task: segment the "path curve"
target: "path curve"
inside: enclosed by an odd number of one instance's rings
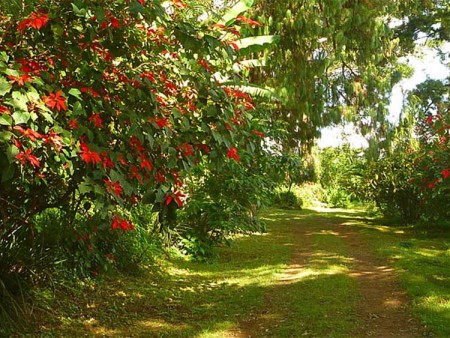
[[[295,281],[304,274],[308,266],[308,262],[318,248],[313,245],[310,235],[317,233],[318,229],[324,232],[329,231],[341,238],[346,245],[352,262],[348,274],[352,278],[356,281],[360,295],[356,311],[358,318],[355,318],[355,323],[359,323],[351,337],[379,337],[388,338],[393,337],[408,338],[429,336],[426,330],[412,313],[411,299],[401,287],[397,274],[389,263],[370,250],[370,244],[358,228],[350,226],[352,219],[347,218],[338,221],[334,218],[330,218],[318,215],[308,222],[298,221],[291,229],[291,234],[293,238],[293,249],[290,263],[279,277],[277,283],[280,287]],[[258,310],[240,321],[239,328],[229,331],[226,337],[242,338],[270,336],[270,330],[272,325],[283,325],[282,321],[278,323],[271,318],[271,313],[273,309],[273,300],[276,294],[270,293],[265,296],[264,308]],[[299,332],[299,336],[310,336],[309,332]],[[333,292],[333,290],[323,290],[323,292]],[[283,311],[289,311],[288,307]]]

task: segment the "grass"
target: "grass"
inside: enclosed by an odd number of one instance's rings
[[[364,217],[352,217],[347,220],[346,224],[360,228],[372,246],[368,249],[373,250],[386,259],[396,268],[403,286],[412,299],[414,311],[428,329],[437,337],[450,337],[450,229],[438,228],[433,230],[429,229],[399,226],[389,226],[381,225],[377,221],[364,219]],[[344,218],[349,217],[342,214],[338,216]]]
[[[357,311],[360,298],[355,279],[348,276],[353,264],[346,241],[334,232],[331,223],[340,222],[359,230],[370,245],[368,249],[389,260],[398,270],[403,284],[413,298],[414,310],[432,332],[439,337],[450,336],[450,249],[450,232],[430,233],[403,227],[388,227],[366,218],[361,211],[319,210],[297,211],[268,210],[263,217],[268,225],[268,234],[243,236],[236,239],[231,248],[218,248],[218,259],[209,263],[192,262],[181,259],[160,262],[161,266],[139,276],[110,276],[93,283],[86,282],[78,285],[68,285],[59,292],[41,291],[37,294],[40,310],[37,320],[20,334],[51,336],[90,336],[195,337],[204,338],[228,336],[238,329],[245,334],[255,334],[259,337],[287,337],[298,336],[345,337],[352,336],[361,326]]]
[[[48,305],[48,309],[55,308],[53,319],[40,326],[39,333],[67,336],[92,335],[123,336],[194,337],[214,337],[231,328],[236,327],[240,319],[263,305],[266,288],[275,283],[278,274],[289,260],[291,253],[291,247],[285,244],[290,241],[287,231],[280,230],[275,233],[238,238],[231,248],[219,248],[218,253],[220,258],[210,264],[191,262],[180,259],[162,263],[160,274],[149,271],[145,276],[131,277],[125,276],[106,279],[95,285],[88,285],[76,288],[71,294],[57,295],[62,299]]]
[[[38,319],[41,324],[29,329],[27,333],[62,336],[98,335],[117,336],[193,337],[223,337],[241,326],[245,330],[261,330],[263,336],[284,337],[291,336],[299,332],[307,334],[322,335],[331,332],[338,332],[335,336],[342,336],[351,329],[352,321],[347,315],[352,314],[354,286],[345,275],[348,263],[345,248],[335,236],[323,233],[319,223],[308,238],[292,235],[296,227],[301,227],[300,221],[309,222],[308,228],[313,226],[315,213],[310,211],[288,212],[271,211],[267,214],[268,234],[238,237],[231,248],[218,248],[218,259],[211,263],[190,262],[182,259],[162,262],[160,273],[150,271],[142,276],[116,276],[102,280],[97,283],[88,283],[69,288],[55,295],[48,292],[40,292],[40,302],[47,311]],[[318,248],[330,246],[330,250],[318,250],[316,254],[307,258],[308,270],[288,283],[279,283],[280,279],[286,269],[292,265],[292,251],[310,244]],[[338,293],[324,295],[322,291],[340,285]],[[271,318],[265,318],[264,310],[269,307]]]
[[[267,330],[263,335],[274,337],[312,336],[343,337],[351,335],[352,331],[358,324],[355,314],[356,305],[358,298],[357,287],[353,279],[346,275],[353,263],[348,256],[347,247],[342,238],[338,237],[323,220],[318,220],[316,212],[308,212],[299,217],[299,213],[294,211],[272,214],[273,224],[276,228],[284,220],[288,220],[290,228],[303,227],[307,230],[294,235],[296,242],[296,250],[303,250],[314,253],[303,257],[303,266],[290,268],[287,283],[278,288],[272,301],[272,311],[278,309],[285,317],[279,316],[279,323],[273,321],[266,324]]]

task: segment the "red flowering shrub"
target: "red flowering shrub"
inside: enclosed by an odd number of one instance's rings
[[[420,148],[417,153],[418,158],[416,162],[417,176],[414,183],[422,189],[423,193],[421,204],[425,207],[426,218],[434,220],[448,220],[450,213],[450,114],[448,110],[443,109],[442,113],[432,114],[430,113],[423,122],[419,124],[418,131],[420,138]],[[441,104],[441,109],[446,105]]]
[[[197,21],[182,22],[176,11],[184,11],[186,6],[182,1],[174,1],[173,13],[150,1],[101,2],[90,0],[41,2],[38,8],[26,6],[20,16],[7,16],[0,23],[0,199],[2,206],[0,221],[0,245],[10,242],[13,236],[35,237],[34,217],[49,208],[59,208],[64,214],[64,226],[71,227],[78,214],[99,216],[99,226],[111,232],[131,230],[135,227],[129,218],[129,210],[145,200],[153,205],[153,209],[160,212],[160,222],[164,223],[167,210],[174,205],[182,207],[187,200],[185,176],[201,162],[221,162],[227,156],[239,162],[243,153],[251,154],[261,142],[262,133],[251,134],[260,127],[251,120],[256,108],[251,97],[235,88],[222,85],[219,79],[235,77],[232,66],[237,55],[227,41],[222,41],[222,28],[201,26]],[[2,269],[12,267],[4,264],[0,255]]]

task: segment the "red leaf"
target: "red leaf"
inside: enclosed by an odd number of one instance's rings
[[[229,149],[228,154],[227,153],[228,158],[233,159],[238,162],[240,162],[240,158],[238,154],[237,149],[234,147],[233,147]]]

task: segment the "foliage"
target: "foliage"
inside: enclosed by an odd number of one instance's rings
[[[289,192],[294,185],[300,185],[306,182],[311,182],[315,180],[315,169],[310,160],[311,157],[288,153],[282,153],[280,154],[272,154],[269,159],[270,163],[266,165],[267,169],[267,175],[273,182],[287,187]]]
[[[207,256],[211,254],[212,245],[219,243],[229,243],[231,236],[239,233],[256,232],[265,232],[265,227],[256,214],[258,209],[268,204],[272,183],[260,175],[258,165],[248,164],[247,168],[242,165],[237,165],[234,161],[230,160],[216,167],[209,165],[209,171],[204,171],[200,168],[192,172],[190,190],[191,201],[180,214],[180,218],[176,225],[182,239],[181,243],[183,250],[190,254],[198,253],[202,256]]]
[[[416,131],[419,139],[419,148],[415,154],[415,159],[416,175],[414,178],[414,183],[422,192],[421,204],[424,209],[424,213],[423,217],[428,221],[448,221],[450,213],[450,109],[448,79],[446,83],[438,81],[429,80],[418,86],[416,90],[412,92],[409,98],[413,105],[412,111],[416,113],[418,120]]]
[[[403,68],[396,64],[397,55],[402,54],[390,23],[392,19],[404,17],[402,5],[388,0],[378,1],[352,1],[336,0],[325,3],[320,0],[298,2],[293,0],[283,2],[271,1],[261,1],[255,6],[254,17],[264,25],[257,28],[260,35],[271,33],[281,37],[276,49],[270,52],[255,53],[255,59],[261,56],[267,67],[254,68],[251,73],[252,82],[274,89],[280,99],[273,114],[275,120],[286,122],[284,126],[290,136],[279,141],[286,147],[295,149],[300,145],[305,148],[313,144],[313,139],[319,136],[322,127],[345,121],[356,121],[365,135],[372,130],[377,130],[377,137],[381,139],[388,123],[385,118],[388,112],[387,107],[392,86],[401,79]]]
[[[416,221],[420,215],[420,209],[419,205],[420,197],[420,191],[412,182],[416,172],[413,159],[411,152],[399,147],[396,151],[391,154],[387,154],[376,161],[371,161],[368,166],[364,176],[364,184],[360,187],[364,192],[366,198],[375,202],[377,206],[385,215],[400,217],[403,223],[410,223]]]
[[[18,279],[32,283],[45,282],[53,277],[71,275],[92,276],[112,266],[131,273],[161,252],[161,245],[196,238],[204,246],[224,240],[231,233],[264,229],[254,214],[261,204],[256,186],[262,188],[259,163],[265,155],[262,146],[267,120],[264,111],[259,111],[253,98],[245,92],[245,74],[234,69],[240,58],[237,51],[239,42],[233,31],[248,24],[243,18],[218,25],[214,14],[201,23],[197,18],[198,8],[189,8],[183,1],[174,1],[164,8],[159,2],[140,0],[108,2],[88,1],[30,1],[19,6],[3,4],[0,25],[0,199],[3,207],[0,212],[0,282],[12,290],[19,289]],[[184,212],[184,221],[176,223],[176,214],[192,198],[192,206]],[[246,46],[266,44],[267,38],[256,38]],[[216,183],[221,174],[226,184],[223,188]],[[170,237],[174,230],[182,229],[179,236]],[[254,177],[253,181],[246,179],[247,175]]]
[[[359,149],[353,149],[347,144],[342,147],[336,148],[327,148],[319,151],[318,178],[320,183],[324,190],[324,202],[334,207],[349,207],[351,201],[361,199],[361,186],[362,178],[366,165],[366,160],[363,151]]]
[[[289,190],[290,191],[280,191],[274,194],[273,201],[274,206],[284,209],[294,209],[298,210],[302,208],[303,202],[301,198],[297,196],[294,192]]]
[[[323,187],[319,183],[315,182],[307,182],[293,188],[293,192],[299,197],[300,197],[303,203],[303,207],[314,207],[318,203],[325,200]]]

